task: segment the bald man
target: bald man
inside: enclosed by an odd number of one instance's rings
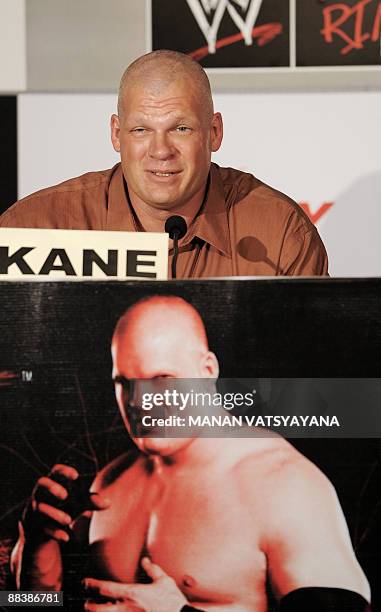
[[[0,219],[0,227],[19,227],[163,232],[166,220],[173,215],[180,215],[185,219],[188,229],[181,241],[177,267],[177,278],[201,277],[275,275],[327,275],[327,255],[316,229],[298,205],[283,194],[266,185],[253,176],[231,168],[221,168],[211,162],[211,155],[220,149],[223,134],[222,115],[214,110],[209,81],[200,65],[182,53],[161,50],[142,56],[128,67],[121,80],[118,102],[118,114],[111,117],[111,138],[114,149],[120,154],[121,163],[109,170],[89,173],[26,197],[6,211]],[[170,243],[168,267],[171,276],[173,251]]]
[[[203,323],[195,309],[181,298],[156,296],[138,302],[125,313],[116,326],[112,342],[113,372],[117,402],[124,422],[136,446],[136,451],[119,457],[99,473],[93,484],[88,509],[76,524],[88,521],[88,539],[93,570],[84,578],[87,594],[85,609],[90,611],[147,612],[265,612],[268,608],[266,585],[270,584],[282,612],[366,612],[370,596],[368,583],[354,555],[345,521],[333,487],[322,473],[284,440],[263,430],[261,436],[239,439],[192,437],[187,438],[135,436],[131,424],[131,415],[142,402],[135,381],[143,379],[154,387],[169,379],[201,378],[213,386],[218,376],[218,360],[209,348]],[[13,564],[21,589],[60,589],[62,585],[61,547],[76,534],[72,516],[57,508],[58,500],[68,499],[68,484],[79,476],[72,466],[55,466],[50,475],[38,481],[22,526],[21,537],[13,557]],[[223,409],[217,406],[212,409],[218,415]]]

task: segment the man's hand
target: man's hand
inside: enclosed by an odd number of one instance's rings
[[[85,604],[85,609],[89,612],[100,612],[104,610],[108,612],[180,612],[181,608],[188,602],[172,578],[165,573],[159,566],[151,562],[146,556],[142,561],[142,566],[147,574],[152,578],[152,584],[125,584],[109,581],[105,581],[88,578],[84,581],[85,587],[92,596],[105,598],[114,603],[99,604],[88,599]]]
[[[48,476],[42,477],[38,480],[33,490],[31,498],[23,517],[22,523],[26,541],[38,544],[48,540],[54,540],[58,542],[67,542],[70,538],[69,531],[75,517],[68,513],[70,498],[69,490],[74,481],[78,479],[79,475],[76,469],[67,465],[56,464],[52,469]],[[108,506],[108,500],[97,494],[89,494],[82,511],[102,510]]]
[[[62,586],[62,565],[60,544],[69,541],[73,519],[83,512],[103,509],[109,506],[109,501],[97,494],[88,493],[77,503],[69,503],[81,496],[76,491],[70,492],[71,487],[80,474],[74,468],[66,465],[57,464],[52,469],[48,476],[41,477],[37,482],[19,524],[19,538],[12,552],[11,559],[11,567],[18,588],[26,590],[60,590]],[[76,509],[75,514],[70,508]]]

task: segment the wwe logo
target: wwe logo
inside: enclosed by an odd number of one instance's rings
[[[208,44],[209,53],[215,53],[218,32],[221,22],[226,10],[242,34],[246,45],[252,45],[253,40],[252,33],[253,28],[258,16],[263,0],[187,0],[188,5],[192,12]],[[240,7],[243,11],[247,11],[245,20],[233,5],[233,2]],[[216,11],[210,24],[206,15],[210,16],[212,11]]]

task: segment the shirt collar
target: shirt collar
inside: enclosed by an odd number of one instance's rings
[[[218,166],[212,163],[210,168],[209,183],[205,200],[193,223],[180,245],[184,246],[188,244],[196,237],[211,245],[226,255],[231,256],[227,210],[223,185],[220,175]],[[107,230],[136,231],[136,225],[127,195],[121,164],[117,164],[114,168],[110,183],[108,202],[107,221]]]
[[[220,175],[218,166],[212,163],[209,178],[209,185],[206,198],[190,229],[189,236],[189,241],[196,236],[214,247],[226,255],[230,256],[231,254],[229,235],[228,220],[227,210],[223,185]]]
[[[119,162],[113,169],[109,187],[107,210],[106,230],[123,231],[136,231],[136,225],[130,205],[127,196],[125,182],[121,165]]]

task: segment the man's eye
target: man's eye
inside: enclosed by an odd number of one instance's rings
[[[144,128],[138,127],[140,128],[135,128],[131,131],[134,133],[138,134],[142,134],[146,132],[146,129]]]
[[[190,128],[186,126],[182,125],[180,126],[179,126],[175,129],[179,132],[186,132],[190,131]]]

